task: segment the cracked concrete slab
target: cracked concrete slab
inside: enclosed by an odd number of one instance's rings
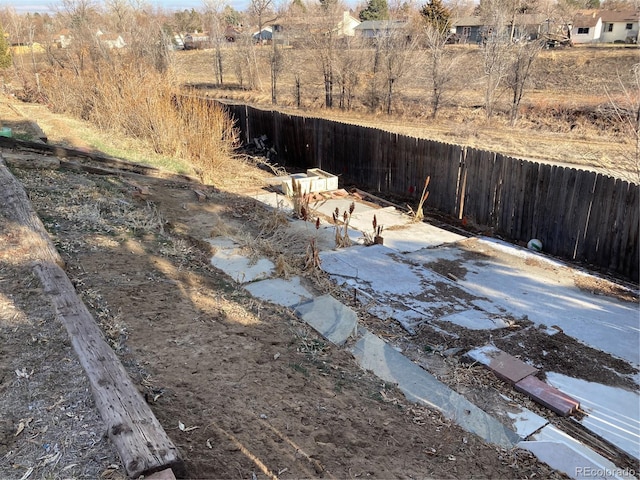
[[[324,295],[295,307],[296,314],[322,335],[336,345],[343,345],[351,336],[356,334],[357,330],[357,314],[350,308],[344,305],[329,295]]]
[[[611,462],[572,437],[551,425],[547,425],[538,433],[532,436],[533,440],[520,442],[517,446],[530,451],[539,459],[555,469],[564,473],[573,479],[607,479],[630,478],[629,472],[624,476],[624,471]]]
[[[245,288],[255,297],[286,307],[295,307],[313,298],[313,294],[308,291],[301,283],[300,278],[296,276],[289,279],[274,278],[259,281],[248,284]]]

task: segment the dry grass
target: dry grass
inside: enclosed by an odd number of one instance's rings
[[[459,71],[447,99],[435,121],[429,118],[429,91],[424,64],[418,53],[413,63],[414,69],[400,80],[393,114],[371,113],[362,101],[366,78],[361,74],[360,93],[351,110],[329,109],[323,108],[324,92],[312,51],[288,50],[284,52],[289,66],[279,79],[278,109],[288,113],[325,118],[379,128],[402,134],[494,151],[521,158],[582,166],[639,181],[634,158],[635,140],[606,113],[612,105],[606,91],[614,98],[621,98],[621,85],[633,86],[632,66],[638,62],[637,49],[580,47],[543,51],[535,61],[531,79],[522,102],[520,120],[514,128],[509,125],[509,91],[499,91],[497,115],[488,122],[483,107],[483,78],[480,49],[475,46],[454,46],[462,55]],[[211,83],[213,76],[210,51],[176,52],[176,62],[179,82],[198,87],[199,93],[272,108],[270,92],[268,56],[271,48],[258,48],[257,55],[262,87],[253,90],[239,89],[230,69],[225,73],[225,86],[216,89]],[[295,108],[294,73],[295,65],[305,65],[307,70],[302,88],[302,109]],[[231,58],[234,47],[229,47],[223,52],[226,58]],[[362,56],[367,56],[371,52],[364,50]]]
[[[112,57],[108,61],[98,58],[82,69],[57,68],[44,68],[39,76],[39,98],[43,96],[54,111],[67,114],[90,122],[102,131],[147,143],[154,153],[161,156],[184,159],[193,166],[194,171],[202,180],[210,183],[219,182],[221,178],[234,178],[238,174],[232,160],[238,141],[233,123],[220,107],[213,105],[201,98],[185,96],[181,93],[170,70],[162,72],[142,65],[131,66],[132,59],[125,55]],[[27,93],[33,90],[25,87],[23,92]]]

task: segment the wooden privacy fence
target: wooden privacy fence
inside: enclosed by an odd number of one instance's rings
[[[377,129],[263,110],[243,105],[224,105],[235,119],[244,141],[249,142],[256,137],[266,134],[278,153],[276,161],[281,165],[292,168],[320,168],[341,177],[343,184],[354,184],[369,190],[410,199],[419,197],[426,177],[431,176],[427,205],[443,213],[492,229],[494,233],[510,241],[527,241],[535,237],[542,241],[546,253],[566,259],[583,262],[636,282],[639,278],[639,185],[593,172],[517,159],[490,152],[396,134]]]

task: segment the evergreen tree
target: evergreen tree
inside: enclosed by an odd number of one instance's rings
[[[9,68],[12,64],[12,59],[8,41],[3,28],[0,25],[0,69],[4,69]]]
[[[422,8],[420,11],[422,17],[426,24],[434,28],[439,32],[444,33],[448,33],[451,23],[451,10],[444,5],[441,0],[429,0]]]
[[[359,17],[360,21],[377,20],[386,20],[389,18],[388,5],[386,0],[369,0],[366,8],[360,12]]]

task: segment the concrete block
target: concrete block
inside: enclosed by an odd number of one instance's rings
[[[166,470],[159,471],[149,475],[145,475],[144,478],[146,480],[176,480],[176,478],[172,470],[170,469],[164,469]]]
[[[527,395],[535,401],[545,406],[561,416],[567,416],[575,412],[580,406],[579,402],[555,388],[533,376],[528,376],[515,384],[516,390]]]
[[[610,461],[572,437],[551,425],[547,425],[538,433],[533,436],[533,440],[520,442],[517,446],[530,451],[542,462],[574,479],[618,479],[634,477],[629,472],[619,468]]]

